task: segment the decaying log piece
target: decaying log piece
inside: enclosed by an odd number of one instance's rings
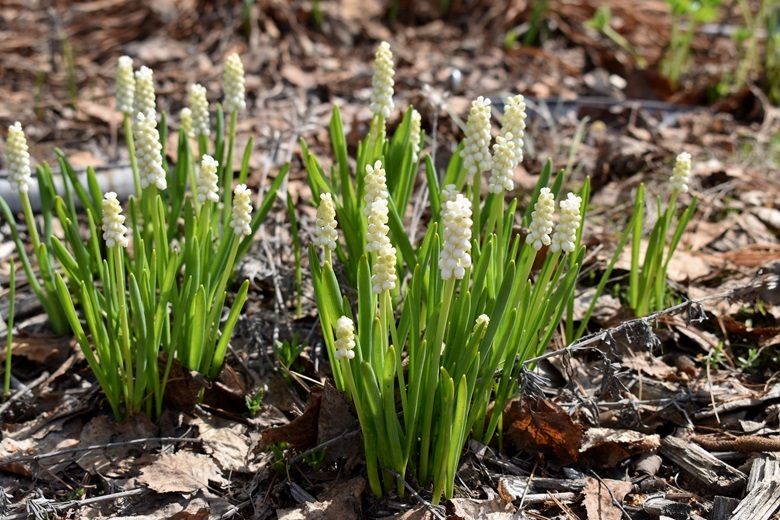
[[[748,494],[734,511],[731,520],[769,520],[780,508],[780,479],[776,478],[772,480],[760,482]]]
[[[656,517],[667,517],[676,520],[686,520],[690,517],[691,507],[688,503],[669,500],[661,496],[647,498],[642,505],[642,509],[649,514]]]
[[[661,453],[693,478],[701,482],[709,489],[722,495],[733,495],[743,491],[747,482],[747,476],[742,472],[718,459],[698,445],[679,438],[669,436],[662,440],[660,449]]]
[[[766,454],[762,454],[753,461],[747,485],[747,489],[748,493],[754,489],[758,484],[764,481],[776,479],[780,479],[780,461],[777,456]]]
[[[719,496],[715,496],[713,503],[713,509],[709,520],[729,520],[734,510],[740,504],[740,500],[735,498]]]

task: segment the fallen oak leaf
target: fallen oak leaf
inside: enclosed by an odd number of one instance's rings
[[[224,479],[220,470],[211,457],[201,454],[197,454],[185,451],[180,451],[173,454],[162,454],[158,460],[142,470],[139,482],[159,493],[185,493],[189,494],[208,489],[208,482],[224,483]]]

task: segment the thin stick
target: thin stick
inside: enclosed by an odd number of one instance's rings
[[[138,495],[145,493],[146,489],[142,488],[139,488],[82,500],[75,500],[57,503],[45,498],[35,499],[30,501],[39,507],[50,508],[55,511],[60,512],[74,508],[78,508],[97,503],[114,500],[126,497]],[[31,513],[27,511],[5,516],[4,517],[5,520],[22,520],[30,517]]]
[[[411,493],[414,498],[437,518],[441,520],[444,520],[445,517],[441,515],[436,506],[434,506],[429,502],[423,498],[401,477],[399,473],[392,469],[388,468],[382,468],[382,470],[387,472],[393,475],[397,479],[402,482],[405,488]]]
[[[199,443],[204,442],[204,439],[192,438],[168,437],[162,437],[158,438],[145,438],[107,444],[73,448],[60,450],[32,456],[25,456],[0,460],[0,467],[13,463],[34,461],[37,462],[43,459],[58,457],[58,456],[88,451],[100,450],[131,445],[155,442],[162,443],[168,442]]]

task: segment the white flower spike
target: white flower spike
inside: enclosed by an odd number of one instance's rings
[[[133,69],[133,60],[128,56],[121,56],[118,61],[115,88],[115,95],[116,109],[124,114],[132,117],[134,110],[134,100],[136,87]]]
[[[394,107],[393,98],[394,75],[393,62],[393,56],[388,42],[381,42],[376,51],[374,69],[372,80],[372,89],[370,101],[370,109],[376,115],[380,115],[386,119],[389,117]]]
[[[570,192],[566,200],[562,200],[559,205],[561,211],[561,215],[555,230],[550,249],[553,252],[561,251],[565,253],[569,253],[574,252],[577,233],[581,222],[580,207],[582,201],[581,197],[577,196]]]
[[[336,339],[335,344],[336,351],[334,356],[337,360],[342,358],[353,359],[355,355],[354,350],[356,346],[354,324],[352,320],[346,316],[342,316],[337,320],[335,330]]]
[[[108,248],[113,248],[119,246],[125,248],[128,246],[128,240],[126,236],[127,229],[124,225],[125,219],[116,193],[112,192],[108,192],[104,196],[102,203],[102,224],[103,238]]]
[[[524,137],[526,126],[525,120],[527,116],[526,113],[526,106],[523,95],[518,95],[507,98],[505,103],[501,134],[505,139],[513,141],[515,146],[514,147],[515,158],[518,164],[522,162],[523,156]],[[511,134],[511,139],[508,135]]]
[[[515,145],[512,134],[510,133],[505,136],[498,136],[493,147],[494,154],[490,179],[488,189],[489,193],[499,194],[503,191],[510,191],[514,189],[513,176],[513,172],[518,163],[517,162],[515,151]]]
[[[134,107],[136,118],[139,113],[144,114],[147,118],[156,119],[156,100],[153,79],[153,70],[143,65],[141,69],[135,72],[135,88]]]
[[[492,162],[490,148],[491,138],[491,101],[480,96],[472,102],[466,126],[464,142],[464,147],[460,154],[463,159],[463,168],[467,171],[469,183],[473,180],[474,176],[486,171],[491,171]]]
[[[7,157],[9,173],[8,180],[11,188],[21,193],[27,193],[33,184],[30,159],[26,137],[20,122],[17,122],[13,125],[9,126],[7,141]]]
[[[336,215],[335,207],[331,193],[322,193],[320,196],[320,203],[317,209],[317,213],[314,244],[331,250],[335,250],[337,246],[338,237]]]
[[[197,187],[197,197],[199,202],[203,203],[207,201],[215,202],[219,202],[219,193],[218,183],[219,179],[217,173],[219,164],[214,158],[208,155],[204,155],[201,160],[201,165],[198,178]]]
[[[449,281],[453,276],[457,279],[463,279],[465,275],[465,269],[471,266],[471,258],[470,254],[472,229],[473,222],[471,218],[472,212],[470,200],[458,192],[454,199],[450,198],[453,189],[448,186],[445,190],[447,200],[442,202],[441,214],[443,229],[443,239],[444,243],[440,254],[439,266],[442,272],[442,279]]]
[[[207,91],[205,87],[199,84],[193,84],[189,90],[189,99],[192,112],[193,122],[193,128],[196,135],[210,136],[209,110],[209,106],[207,98]]]
[[[160,190],[165,190],[167,186],[166,175],[162,165],[161,145],[159,133],[156,127],[156,122],[153,116],[149,117],[144,112],[138,112],[134,126],[135,142],[135,151],[140,179],[141,188],[145,188],[150,185],[154,185]]]
[[[411,118],[411,124],[409,141],[410,141],[412,148],[412,161],[415,165],[418,161],[421,147],[420,148],[421,132],[422,132],[421,125],[421,114],[416,109],[412,109]]]
[[[386,182],[386,173],[381,161],[377,160],[373,165],[366,165],[365,187],[364,200],[366,204],[364,211],[365,216],[369,216],[371,212],[371,206],[376,200],[388,198],[388,192]]]
[[[228,114],[234,111],[244,110],[246,108],[245,95],[245,75],[243,65],[238,54],[231,54],[226,60],[224,72],[224,83],[223,85],[224,95],[223,107]]]
[[[251,193],[245,184],[240,184],[235,188],[234,193],[233,206],[230,225],[233,229],[236,235],[244,236],[248,236],[252,233],[251,226],[251,218],[252,206]]]
[[[686,152],[682,152],[677,157],[675,166],[670,181],[672,187],[674,191],[688,192],[688,183],[690,180],[692,166],[691,161],[691,155]]]
[[[366,252],[378,252],[384,247],[390,245],[390,240],[388,236],[389,228],[387,224],[389,212],[387,199],[379,198],[374,201],[370,207],[370,211],[367,218],[366,247]]]
[[[184,134],[189,138],[194,138],[195,136],[193,129],[193,124],[192,113],[191,108],[185,107],[180,110],[180,127],[179,131]]]
[[[550,235],[553,230],[553,215],[555,207],[554,196],[549,188],[545,187],[540,190],[540,193],[532,213],[532,221],[525,242],[538,251],[545,245],[549,246],[551,243]]]
[[[372,289],[375,294],[379,294],[384,291],[390,291],[394,289],[396,285],[397,276],[396,269],[396,249],[389,243],[380,248],[377,254],[376,262],[373,266],[372,285]]]

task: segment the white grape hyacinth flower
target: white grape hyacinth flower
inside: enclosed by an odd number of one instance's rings
[[[197,198],[200,203],[205,203],[206,201],[219,202],[219,190],[218,183],[219,179],[217,173],[219,163],[212,157],[208,155],[204,155],[201,160],[201,164],[197,184]]]
[[[31,164],[27,141],[24,131],[20,122],[15,122],[13,125],[9,126],[6,147],[9,174],[8,179],[11,188],[21,193],[27,193],[34,183],[32,177]]]
[[[371,205],[377,200],[382,199],[386,200],[389,196],[386,183],[386,173],[381,161],[377,160],[373,165],[366,165],[364,202],[365,202],[364,215],[369,216],[371,212]]]
[[[472,334],[476,333],[479,329],[481,327],[484,325],[485,331],[490,321],[489,315],[485,314],[480,314],[476,319]],[[483,333],[484,335],[484,330]]]
[[[143,65],[139,70],[135,72],[135,86],[134,109],[136,116],[140,113],[144,114],[147,118],[156,119],[156,99],[153,80],[153,70]]]
[[[553,217],[555,206],[554,196],[549,188],[545,187],[540,190],[540,193],[532,213],[532,221],[529,227],[529,232],[526,238],[526,243],[530,245],[538,251],[544,246],[549,246],[551,242],[550,234],[553,232]]]
[[[192,110],[193,124],[193,128],[196,135],[210,136],[209,105],[207,97],[207,91],[205,87],[199,84],[194,84],[190,86],[189,93],[190,109]]]
[[[115,192],[109,192],[104,195],[102,202],[102,224],[103,238],[108,248],[113,248],[119,246],[125,248],[128,246],[128,240],[126,236],[127,228],[124,226],[125,218],[122,213],[122,209]]]
[[[488,190],[490,193],[499,194],[503,191],[510,191],[514,189],[513,176],[513,172],[518,163],[516,158],[515,149],[515,144],[511,133],[504,136],[497,136],[496,142],[493,146],[494,155],[492,163],[491,175],[489,181]]]
[[[471,202],[460,193],[453,198],[442,203],[441,214],[443,229],[443,245],[440,256],[439,264],[442,274],[442,279],[447,280],[452,278],[463,279],[465,275],[465,269],[471,267],[471,258],[470,253],[473,222],[471,218],[472,214]]]
[[[395,288],[397,279],[396,266],[396,249],[389,243],[379,249],[375,263],[373,267],[372,284],[372,289],[375,294],[379,294],[384,291],[391,291]]]
[[[507,98],[505,102],[501,134],[505,138],[514,142],[514,148],[515,158],[518,165],[523,159],[523,154],[524,140],[526,125],[525,120],[527,116],[526,111],[526,106],[523,95],[518,95]],[[508,135],[511,134],[511,139]]]
[[[379,199],[375,200],[371,205],[369,214],[367,218],[366,247],[366,252],[378,252],[385,246],[390,245],[388,221],[389,212],[387,199]]]
[[[686,152],[682,152],[677,157],[675,166],[670,181],[673,190],[684,192],[688,192],[688,184],[690,180],[692,165],[691,155]]]
[[[185,107],[180,110],[180,127],[179,131],[185,135],[189,138],[194,138],[195,136],[193,126],[192,112],[190,108]]]
[[[560,217],[555,229],[555,234],[553,237],[550,251],[555,252],[561,251],[565,253],[569,253],[574,252],[577,235],[581,220],[580,208],[582,199],[570,192],[565,200],[560,201]]]
[[[491,169],[492,163],[490,148],[492,138],[491,133],[491,101],[481,96],[472,102],[465,130],[464,146],[461,155],[463,162],[463,168],[467,171],[469,183],[473,180],[474,176]]]
[[[228,56],[225,64],[224,73],[224,84],[223,82],[224,98],[223,105],[227,113],[244,110],[246,108],[245,93],[245,77],[244,68],[239,55],[234,53]]]
[[[116,108],[119,112],[132,117],[134,110],[134,100],[136,87],[133,66],[133,60],[128,56],[121,56],[118,61],[115,85],[115,98]]]
[[[320,196],[320,203],[317,209],[316,218],[314,244],[330,250],[335,250],[337,246],[338,236],[337,228],[336,211],[331,193],[322,193]]]
[[[411,117],[410,134],[409,140],[412,147],[412,161],[415,165],[419,160],[421,148],[420,143],[422,130],[421,125],[422,121],[421,114],[416,109],[412,109]]]
[[[235,234],[241,236],[248,236],[252,234],[251,225],[252,199],[250,191],[245,184],[239,184],[234,191],[233,206],[231,216],[230,228],[233,228]]]
[[[343,358],[350,360],[354,358],[355,354],[354,350],[356,346],[354,322],[346,316],[342,316],[337,320],[335,330],[336,341],[334,346],[336,350],[335,357],[337,360]]]
[[[140,111],[137,115],[134,127],[135,141],[135,152],[140,179],[140,184],[142,189],[154,184],[159,190],[165,190],[167,186],[166,173],[162,166],[161,146],[159,133],[156,127],[156,121],[154,117],[150,117]]]
[[[376,115],[380,115],[386,119],[389,117],[394,107],[393,98],[394,77],[393,60],[393,56],[388,42],[381,42],[376,51],[374,68],[372,79],[372,88],[370,100],[370,109]]]

